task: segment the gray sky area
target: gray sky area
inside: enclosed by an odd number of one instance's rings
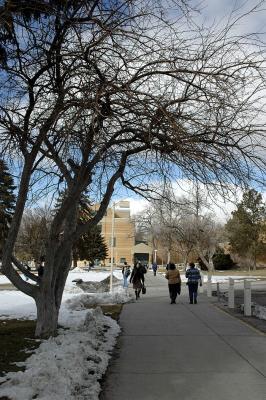
[[[225,23],[232,12],[232,18],[236,20],[236,17],[247,13],[247,15],[239,20],[236,25],[236,28],[239,33],[244,34],[257,32],[262,33],[266,32],[266,1],[250,0],[206,0],[200,3],[194,0],[193,1],[194,4],[200,4],[202,22],[209,24],[213,23]],[[253,8],[257,6],[257,9]]]

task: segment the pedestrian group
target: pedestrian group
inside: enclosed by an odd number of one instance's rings
[[[140,293],[146,294],[145,280],[144,276],[148,269],[137,260],[131,272],[130,266],[125,261],[122,269],[123,281],[123,287],[128,289],[128,279],[129,277],[129,282],[133,284],[133,288],[135,291],[135,297],[137,301],[140,297]],[[177,295],[181,295],[181,278],[179,270],[176,267],[174,263],[169,263],[166,268],[167,270],[165,277],[168,281],[168,285],[170,300],[170,304],[176,304]],[[199,269],[194,266],[196,265],[192,262],[189,263],[189,267],[186,271],[185,276],[187,279],[187,283],[186,283],[188,287],[190,304],[197,304],[198,285],[202,286],[202,280],[201,275]],[[153,274],[156,276],[157,270],[157,265],[155,261],[152,265]]]

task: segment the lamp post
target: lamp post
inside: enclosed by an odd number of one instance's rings
[[[155,249],[154,250],[154,263],[156,263],[157,259],[157,251],[159,250]]]
[[[110,272],[111,270],[110,279],[110,292],[112,292],[113,288],[113,267],[114,249],[114,229],[115,211],[115,207],[116,203],[114,202],[112,206],[112,215],[111,232],[111,265]]]
[[[170,256],[170,251],[171,250],[167,249],[167,264],[171,263],[170,262],[171,254]]]
[[[111,271],[110,278],[110,292],[112,292],[113,288],[113,275],[114,257],[114,252],[115,228],[115,209],[117,205],[120,205],[120,208],[130,208],[122,204],[126,201],[122,200],[120,200],[116,202],[113,202],[112,206],[111,233],[111,254],[110,273]],[[116,252],[116,262],[117,260],[117,250]]]

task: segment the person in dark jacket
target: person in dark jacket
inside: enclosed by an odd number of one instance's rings
[[[157,268],[157,263],[155,262],[153,262],[152,267],[154,275],[155,276],[156,276]]]
[[[186,272],[186,278],[188,279],[187,283],[189,291],[190,304],[197,304],[197,300],[198,284],[202,285],[202,282],[200,272],[196,267],[195,269],[195,265],[192,261],[192,263],[189,263],[189,268]]]
[[[37,272],[39,277],[41,278],[43,276],[44,272],[44,268],[42,264],[39,264],[37,268]]]
[[[175,304],[177,295],[178,293],[180,296],[181,290],[181,280],[179,270],[177,270],[175,264],[173,263],[169,263],[169,266],[167,271],[165,277],[168,281],[168,285],[170,298],[171,300],[171,304]]]
[[[135,263],[135,264],[130,277],[130,283],[133,283],[133,288],[135,291],[136,301],[139,297],[140,299],[140,293],[142,288],[144,284],[144,276],[143,269],[142,265],[139,262]]]

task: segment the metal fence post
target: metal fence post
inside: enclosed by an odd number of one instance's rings
[[[250,316],[252,315],[251,308],[251,282],[246,280],[244,280],[244,315],[246,316]]]
[[[199,293],[204,293],[204,275],[201,273],[200,272],[201,278],[202,286],[199,287]]]
[[[234,309],[235,305],[234,296],[234,279],[230,278],[229,277],[229,281],[228,296],[228,307],[232,309]]]
[[[219,303],[220,301],[221,294],[220,291],[220,285],[218,281],[217,283],[217,298]]]
[[[212,297],[212,279],[211,275],[208,274],[207,289],[207,297]]]

